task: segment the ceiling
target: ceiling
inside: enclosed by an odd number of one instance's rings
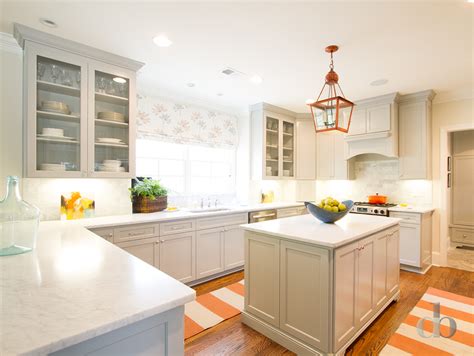
[[[47,32],[146,63],[139,75],[138,81],[140,90],[153,94],[191,99],[230,109],[244,110],[251,104],[263,101],[299,112],[307,111],[305,101],[318,95],[328,68],[329,59],[323,48],[331,43],[341,47],[335,55],[335,69],[340,77],[340,83],[347,97],[356,100],[392,92],[409,93],[432,88],[439,93],[459,91],[473,87],[474,5],[463,0],[429,1],[379,1],[245,2],[182,2],[130,1],[126,2],[98,1],[75,2],[41,1],[27,2],[2,0],[0,31],[11,33],[13,21]],[[259,74],[264,82],[257,86],[247,80],[225,78],[219,71],[228,66],[251,75]],[[154,35],[164,33],[174,42],[170,48],[158,48],[152,41]],[[41,16],[57,22],[58,27],[53,29],[43,26],[37,21]],[[389,82],[382,86],[371,86],[370,82],[384,78]],[[186,86],[190,81],[196,84],[193,88]]]

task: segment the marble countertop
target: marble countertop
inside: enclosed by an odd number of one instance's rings
[[[113,226],[118,225],[123,225],[145,223],[154,223],[184,219],[202,218],[239,213],[244,213],[261,210],[285,208],[289,207],[304,206],[304,204],[296,202],[294,203],[273,203],[257,204],[245,206],[224,206],[220,207],[228,210],[201,212],[192,212],[187,209],[180,210],[173,212],[164,212],[166,211],[144,214],[134,214],[98,217],[87,219],[75,220],[73,223],[89,228],[96,228]]]
[[[20,255],[0,257],[1,318],[0,341],[0,355],[20,354],[39,355],[47,354],[163,312],[184,304],[195,299],[195,291],[155,268],[108,242],[79,225],[58,221],[40,222],[37,248],[32,252]]]
[[[244,229],[249,231],[277,236],[283,238],[331,248],[336,248],[377,232],[399,224],[400,219],[394,218],[355,214],[349,214],[340,220],[333,224],[327,224],[321,222],[311,215],[307,214],[288,218],[242,225]]]
[[[388,208],[389,211],[397,212],[416,213],[422,214],[434,211],[436,209],[435,208],[428,206],[412,206],[410,205],[406,207],[397,206]]]

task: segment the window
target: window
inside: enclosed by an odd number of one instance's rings
[[[187,195],[218,194],[235,194],[235,149],[214,148],[163,142],[153,140],[137,139],[137,176],[145,176],[160,180],[169,190],[169,195]]]

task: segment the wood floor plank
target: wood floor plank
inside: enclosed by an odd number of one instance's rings
[[[346,355],[367,355],[378,354],[385,345],[390,337],[395,331],[428,288],[431,287],[474,298],[474,272],[467,271],[450,268],[433,267],[424,275],[401,271],[400,276],[400,283],[401,295],[399,301],[391,304],[353,344],[346,350]],[[185,341],[185,355],[283,355],[287,356],[295,354],[241,323],[240,315],[229,319]],[[210,292],[243,279],[243,272],[238,272],[194,287],[198,295]]]

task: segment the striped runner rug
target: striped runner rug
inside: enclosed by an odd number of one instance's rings
[[[388,342],[379,355],[428,355],[432,356],[439,355],[474,355],[474,299],[447,292],[433,288],[429,288]],[[439,312],[439,318],[443,318],[440,324],[436,322],[434,313],[437,308]],[[453,319],[456,327],[451,328],[450,323],[454,326]],[[439,325],[439,337],[436,331]],[[439,302],[439,309],[435,306]]]
[[[241,281],[209,293],[198,296],[195,301],[185,304],[185,318],[184,322],[185,330],[185,339],[195,335],[232,317],[240,314],[244,307],[244,280]]]

